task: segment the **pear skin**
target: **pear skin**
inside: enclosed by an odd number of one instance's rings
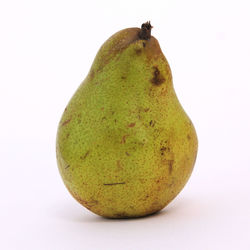
[[[63,180],[67,188],[74,198],[85,207],[98,215],[111,218],[124,218],[145,216],[156,212],[162,209],[172,201],[182,189],[190,177],[196,159],[198,142],[194,126],[179,102],[173,87],[171,70],[157,40],[151,34],[151,23],[144,23],[141,28],[130,28],[119,31],[108,39],[101,47],[86,78],[77,90],[66,107],[58,127],[56,147],[58,167]]]

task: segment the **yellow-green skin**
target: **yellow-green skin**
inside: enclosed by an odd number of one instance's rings
[[[195,130],[190,120],[184,111],[177,98],[173,87],[171,71],[167,61],[161,50],[157,40],[153,36],[148,40],[140,40],[138,36],[140,28],[129,28],[115,34],[105,42],[99,51],[87,76],[70,101],[64,112],[59,125],[57,137],[57,159],[60,172],[66,186],[75,199],[88,209],[99,215],[112,218],[140,217],[159,211],[175,198],[190,177],[195,162],[197,151],[197,139]]]

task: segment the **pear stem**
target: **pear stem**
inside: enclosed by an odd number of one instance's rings
[[[139,33],[139,38],[143,40],[149,40],[151,36],[151,28],[152,30],[153,26],[152,27],[149,20],[148,22],[144,23],[141,25],[141,29]]]

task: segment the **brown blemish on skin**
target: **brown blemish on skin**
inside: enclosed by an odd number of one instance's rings
[[[127,184],[124,182],[120,182],[118,183],[104,183],[103,185],[109,186],[114,185]]]
[[[90,201],[86,201],[78,197],[75,198],[84,206],[89,209],[90,209],[94,206],[98,204],[98,201],[94,200]]]
[[[121,76],[121,79],[125,80],[127,78],[125,76]]]
[[[101,120],[103,121],[108,119],[104,116],[104,118],[103,116]]]
[[[137,124],[135,123],[131,123],[127,126],[131,128],[135,126]]]
[[[140,55],[142,52],[142,50],[140,49],[135,49],[135,51],[136,55]]]
[[[172,173],[174,160],[168,160],[169,174],[171,174]]]
[[[89,75],[90,80],[92,80],[94,78],[95,74],[96,73],[92,70]]]
[[[161,91],[160,95],[163,96],[165,96],[167,94],[168,90],[168,89],[165,84],[165,88],[162,88]]]
[[[66,169],[70,167],[70,165],[68,165],[64,168]]]
[[[187,138],[189,141],[191,138],[191,137],[188,133]]]
[[[67,139],[69,137],[70,133],[67,133],[66,137],[65,138]]]
[[[143,47],[145,48],[146,47],[146,43],[144,41],[143,43]]]
[[[121,164],[120,160],[117,160],[117,170],[123,170],[122,164]]]
[[[80,159],[85,160],[88,155],[90,151],[87,151],[84,155],[80,157]]]
[[[144,112],[148,112],[150,109],[151,108],[148,108],[144,109]]]
[[[131,155],[127,152],[124,153],[128,156],[129,156]]]
[[[126,141],[126,137],[130,136],[129,135],[125,135],[122,137],[121,144],[124,144]]]
[[[153,73],[153,78],[151,80],[152,83],[156,85],[161,85],[165,80],[165,78],[161,75],[159,70],[158,67],[154,66],[153,69],[154,70]]]
[[[73,118],[71,118],[67,120],[62,123],[62,126],[64,126],[68,124],[71,120]]]

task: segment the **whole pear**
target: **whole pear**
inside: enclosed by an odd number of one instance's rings
[[[162,209],[173,200],[182,189],[191,175],[197,153],[197,138],[194,126],[180,104],[173,87],[171,70],[158,42],[151,34],[151,26],[148,21],[139,28],[130,28],[119,31],[108,39],[102,46],[97,54],[90,70],[87,76],[73,96],[65,109],[58,128],[56,148],[59,171],[68,190],[76,200],[88,209],[97,214],[105,217],[116,218],[139,217],[154,213]]]

